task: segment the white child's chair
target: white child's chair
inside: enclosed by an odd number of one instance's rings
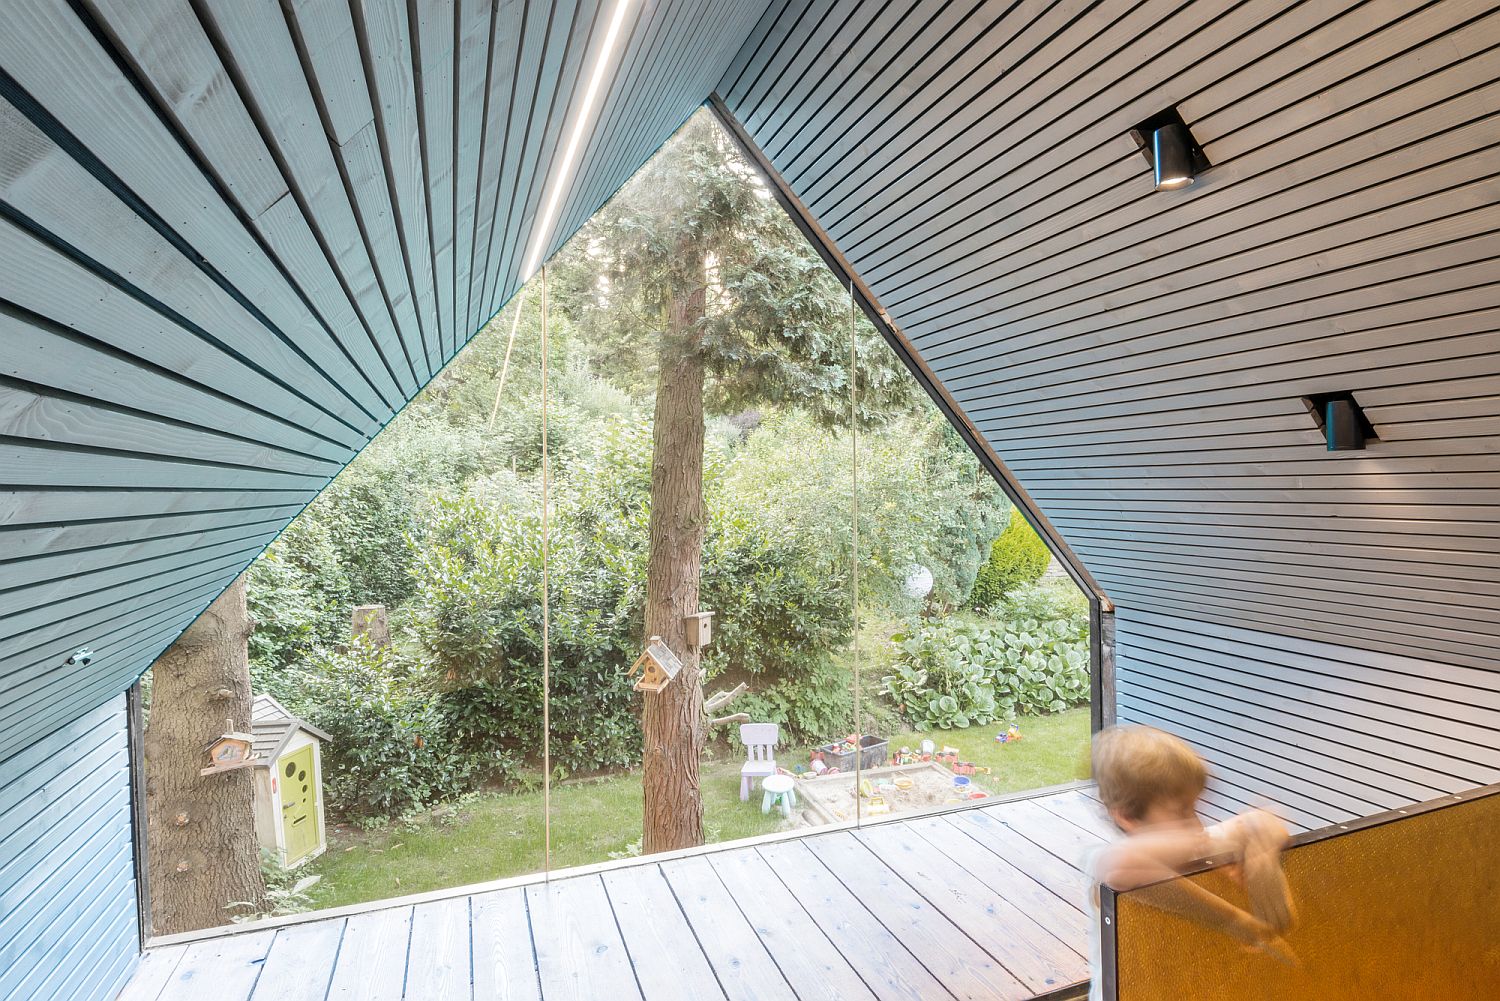
[[[740,736],[748,757],[741,770],[740,800],[745,803],[749,798],[753,780],[777,774],[777,767],[774,757],[774,749],[779,740],[779,725],[774,723],[750,723],[739,726]]]

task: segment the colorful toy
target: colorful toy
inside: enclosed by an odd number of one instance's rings
[[[1018,741],[1022,739],[1022,735],[1016,724],[1011,724],[1005,732],[996,735],[995,740],[1000,743],[1006,743]]]
[[[913,779],[903,776],[897,776],[893,783],[896,789],[903,791],[910,790],[914,785]]]
[[[955,775],[952,781],[955,791],[962,797],[966,797],[969,792],[970,779],[966,776],[960,775]]]
[[[891,808],[887,802],[881,797],[876,796],[870,799],[865,808],[864,812],[869,815],[877,815],[888,814],[891,812]]]
[[[869,798],[876,796],[873,784],[869,779],[862,779],[859,784],[859,792],[862,797]]]

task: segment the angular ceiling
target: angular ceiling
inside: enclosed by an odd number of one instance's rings
[[[669,0],[631,3],[566,183],[552,191],[616,10],[614,3],[439,0],[8,0],[0,59],[0,758],[125,687],[512,293],[533,254],[554,249],[715,89],[982,435],[1030,492],[1119,605],[1485,668],[1500,668],[1500,265],[1500,14],[1480,0],[1016,2]],[[1175,104],[1215,165],[1186,192],[1156,193],[1128,130]],[[1381,436],[1365,453],[1326,454],[1303,396],[1352,390]],[[64,662],[83,646],[96,651],[87,667]]]
[[[0,758],[124,688],[515,291],[543,218],[553,251],[700,105],[766,7],[763,0],[661,0],[625,4],[617,41],[572,161],[565,156],[618,6],[594,2],[335,0],[8,0],[0,47]],[[550,186],[564,161],[574,164],[555,198]],[[88,666],[65,663],[82,646],[96,654]]]
[[[778,3],[719,84],[719,96],[966,414],[1121,609],[1169,614],[1459,665],[1500,669],[1500,60],[1500,11],[1487,1],[1243,3],[1236,1]],[[1214,165],[1187,190],[1154,192],[1150,167],[1129,134],[1135,125],[1175,105]],[[1363,452],[1329,453],[1304,396],[1352,391],[1381,439]]]

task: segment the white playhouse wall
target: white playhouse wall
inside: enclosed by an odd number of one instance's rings
[[[284,860],[286,849],[284,828],[281,822],[282,802],[281,798],[280,765],[284,759],[311,744],[313,748],[313,775],[318,793],[316,798],[318,833],[318,845],[311,853],[295,863],[294,867],[321,855],[327,846],[320,743],[304,730],[298,728],[288,741],[277,761],[268,766],[255,767],[255,829],[261,848]]]

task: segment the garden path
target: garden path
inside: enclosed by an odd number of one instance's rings
[[[497,888],[478,888],[198,934],[150,947],[120,1001],[326,1001],[330,999],[606,999],[610,1001],[701,999],[1015,999],[1080,997],[1086,978],[1088,919],[1079,855],[1108,834],[1107,823],[1087,788],[1078,787],[985,806],[798,837],[774,836],[746,844],[554,873],[551,880],[514,881]]]

